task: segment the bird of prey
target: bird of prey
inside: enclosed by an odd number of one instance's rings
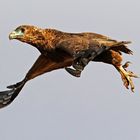
[[[127,71],[127,68],[130,62],[126,62],[123,66],[122,63],[122,52],[128,54],[132,54],[132,50],[128,49],[127,44],[131,42],[127,41],[118,41],[102,35],[95,33],[83,32],[85,33],[68,33],[53,29],[42,29],[34,26],[28,25],[22,25],[18,27],[11,33],[10,32],[9,39],[16,39],[20,41],[31,45],[39,50],[41,54],[28,72],[23,80],[13,85],[8,86],[8,90],[0,92],[0,109],[10,104],[17,96],[26,83],[30,80],[40,75],[53,70],[64,68],[67,72],[76,77],[80,77],[81,73],[87,64],[91,61],[102,62],[113,65],[117,69],[121,76],[124,85],[128,90],[129,86],[133,92],[134,90],[134,85],[131,77],[137,77],[137,75],[130,71]],[[70,68],[71,65],[74,68]]]

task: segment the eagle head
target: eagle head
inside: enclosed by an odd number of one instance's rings
[[[9,34],[9,38],[10,40],[15,39],[19,40],[20,41],[25,42],[29,44],[31,44],[35,46],[37,41],[42,40],[44,40],[43,32],[42,29],[39,28],[34,26],[26,25],[22,25],[16,28],[16,29]]]

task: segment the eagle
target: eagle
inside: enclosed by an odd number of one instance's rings
[[[11,40],[15,39],[25,43],[29,44],[37,49],[40,53],[40,55],[25,76],[21,81],[13,85],[8,86],[6,91],[0,91],[0,109],[10,104],[15,99],[22,89],[27,82],[38,76],[51,71],[64,68],[68,73],[76,77],[80,77],[81,73],[91,60],[97,62],[102,62],[113,65],[117,70],[120,74],[124,85],[128,90],[130,86],[132,92],[134,92],[134,85],[132,80],[132,76],[133,77],[137,78],[138,76],[132,72],[127,70],[130,62],[129,61],[122,65],[122,53],[133,54],[133,53],[127,46],[131,41],[118,41],[106,36],[99,34],[90,32],[76,33],[70,33],[61,31],[54,29],[43,29],[35,26],[29,25],[21,25],[9,34],[9,39]]]

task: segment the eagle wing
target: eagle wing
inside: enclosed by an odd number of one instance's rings
[[[47,72],[51,72],[50,71],[66,67],[71,65],[72,63],[72,59],[69,55],[62,53],[58,55],[61,55],[61,60],[57,61],[48,56],[40,55],[34,64],[28,72],[25,77],[22,81],[18,83],[7,87],[9,90],[4,91],[0,92],[0,108],[2,108],[8,105],[15,99],[22,89],[26,83],[28,81],[38,76]]]
[[[75,34],[71,34],[65,35],[60,39],[59,40],[56,44],[55,50],[56,49],[60,49],[66,52],[71,55],[71,56],[75,58],[75,57],[77,58],[78,56],[82,56],[84,53],[84,55],[88,53],[92,50],[92,52],[97,52],[97,54],[99,54],[108,49],[114,45],[117,45],[118,42],[115,40],[111,39],[108,37],[101,35],[93,33],[79,33]]]
[[[73,33],[64,35],[56,44],[56,48],[55,46],[56,50],[57,48],[62,50],[68,53],[72,56],[77,58],[78,57],[85,55],[84,57],[90,53],[95,52],[97,56],[98,55],[104,51],[108,50],[108,49],[112,48],[116,50],[125,52],[131,51],[124,45],[132,42],[128,41],[119,41],[109,38],[109,37],[94,33],[83,33],[71,34]]]

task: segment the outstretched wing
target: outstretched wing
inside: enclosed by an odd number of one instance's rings
[[[51,71],[67,67],[67,66],[71,66],[72,64],[73,58],[71,57],[67,54],[63,52],[58,54],[57,53],[54,57],[52,56],[48,56],[40,55],[39,57],[32,67],[29,71],[26,76],[27,79],[30,80],[38,76]],[[58,60],[57,58],[58,56],[57,55],[61,56],[59,58]]]
[[[4,91],[0,92],[0,108],[2,108],[8,105],[15,99],[22,89],[26,83],[28,81],[38,76],[47,72],[51,72],[50,71],[66,67],[71,65],[73,60],[72,59],[70,56],[64,53],[62,53],[58,54],[62,56],[61,57],[60,60],[55,60],[55,58],[52,58],[48,56],[40,55],[34,64],[25,77],[22,81],[18,83],[7,87],[9,90]]]

